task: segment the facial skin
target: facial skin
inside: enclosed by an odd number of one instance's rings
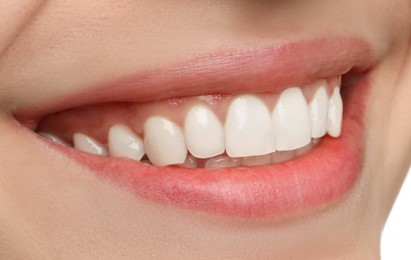
[[[326,1],[322,0],[292,1],[106,1],[57,0],[53,1],[16,0],[0,2],[0,186],[0,259],[94,259],[133,259],[137,258],[200,259],[378,259],[381,231],[410,164],[411,154],[411,53],[411,3],[405,0],[383,1]],[[358,183],[345,199],[333,207],[284,221],[265,219],[244,220],[187,210],[144,200],[104,179],[98,177],[44,145],[39,145],[36,137],[15,131],[16,124],[12,116],[15,109],[80,91],[88,87],[134,73],[161,67],[221,49],[257,47],[330,35],[362,37],[370,43],[378,56],[378,65],[371,76],[371,90],[367,99],[364,123],[366,144],[364,166]]]

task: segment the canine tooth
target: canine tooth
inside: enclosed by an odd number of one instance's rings
[[[123,125],[118,124],[114,125],[110,128],[108,136],[109,150],[110,155],[114,157],[124,157],[140,161],[142,157],[143,157],[145,153],[144,149],[143,140],[138,136],[133,133],[128,127]]]
[[[149,118],[144,125],[144,145],[146,153],[153,165],[159,166],[163,166],[175,164],[184,164],[187,154],[187,149],[185,145],[183,131],[178,125],[160,116],[155,116]]]
[[[274,142],[272,134],[273,132],[269,111],[263,101],[256,97],[251,95],[243,95],[235,98],[231,103],[227,116],[225,126],[225,142],[227,154],[231,157],[242,157],[262,155],[270,153],[275,150]]]
[[[191,154],[198,158],[209,158],[224,153],[225,146],[224,145],[224,133],[222,124],[216,116],[210,109],[203,105],[196,105],[190,109],[186,117],[184,131],[185,140],[187,147]]]
[[[328,103],[328,97],[326,87],[325,89],[324,85],[318,88],[309,105],[310,118],[311,126],[311,136],[314,138],[318,138],[324,136],[327,132],[327,125]],[[327,83],[324,81],[325,85]]]
[[[328,108],[328,134],[333,137],[337,137],[340,136],[341,132],[342,122],[343,108],[343,104],[342,99],[340,93],[340,88],[336,87],[334,90],[332,95],[329,101]]]
[[[66,146],[70,147],[70,145],[62,139],[52,134],[51,134],[44,132],[38,132],[38,136],[39,135],[53,142]]]
[[[74,148],[92,154],[104,156],[108,156],[108,150],[100,143],[96,140],[84,134],[80,133],[75,133],[73,136]]]
[[[235,167],[240,166],[240,159],[238,158],[231,158],[227,156],[220,156],[209,159],[206,163],[205,162],[204,168],[211,169],[226,168],[231,167]]]
[[[304,96],[300,88],[296,87],[286,89],[282,92],[274,110],[272,114],[274,129],[274,135],[275,137],[277,150],[281,151],[285,151],[297,149],[306,145],[311,142],[311,127],[308,106]]]
[[[246,157],[241,158],[241,165],[244,166],[255,166],[271,164],[271,154],[267,154],[267,155],[258,156]]]

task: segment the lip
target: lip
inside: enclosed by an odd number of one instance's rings
[[[366,95],[369,86],[365,76],[361,81],[349,87],[343,87],[344,115],[342,135],[338,138],[324,137],[314,149],[305,155],[283,163],[257,167],[233,168],[215,170],[197,169],[184,169],[173,167],[158,167],[123,159],[90,155],[61,145],[49,144],[70,158],[97,174],[131,190],[139,197],[188,209],[239,217],[260,217],[289,214],[311,210],[333,204],[341,199],[352,189],[361,171],[364,146],[363,139],[363,118]],[[328,78],[344,74],[351,70],[366,71],[377,61],[368,43],[358,38],[331,38],[297,42],[255,50],[223,51],[154,71],[141,73],[113,82],[100,84],[70,96],[58,97],[52,101],[34,106],[17,109],[15,116],[23,125],[35,121],[42,115],[82,105],[106,102],[142,102],[175,97],[211,94],[229,94],[247,92],[278,92],[291,85],[312,83],[315,79]]]
[[[42,116],[75,107],[108,102],[147,102],[171,98],[212,94],[234,94],[248,92],[280,92],[284,89],[293,85],[303,85],[308,84],[317,79],[324,79],[344,74],[353,69],[363,71],[375,64],[377,58],[369,43],[359,38],[332,37],[286,43],[273,46],[236,50],[224,49],[186,61],[161,68],[139,73],[109,82],[97,83],[71,95],[59,96],[52,100],[25,107],[15,108],[14,115],[21,123],[33,129],[36,123]]]

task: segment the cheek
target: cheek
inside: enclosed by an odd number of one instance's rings
[[[401,174],[398,178],[402,180],[406,169],[409,167],[411,158],[411,104],[410,100],[411,96],[411,55],[408,55],[407,64],[403,69],[399,79],[397,85],[393,90],[393,101],[391,105],[389,125],[389,134],[387,146],[390,148],[387,154],[393,162],[399,162],[395,165],[399,166]]]
[[[151,227],[155,230],[155,225],[145,220],[153,219],[156,215],[149,206],[110,184],[72,165],[50,149],[39,142],[34,142],[30,136],[0,118],[0,133],[8,138],[0,138],[0,206],[0,258],[6,253],[20,259],[28,259],[32,258],[41,259],[46,255],[50,256],[63,253],[59,251],[64,247],[65,255],[73,254],[73,259],[78,259],[74,255],[80,251],[86,255],[98,252],[114,253],[109,251],[125,252],[130,249],[140,248],[146,250],[143,242],[148,242],[141,238],[148,235],[141,231]],[[129,237],[129,233],[134,235],[132,240],[120,241],[125,237]],[[160,231],[152,231],[154,237]],[[86,241],[94,241],[92,245]],[[113,246],[117,241],[119,246]],[[72,239],[74,233],[76,238]]]
[[[0,26],[0,52],[1,54],[6,47],[17,37],[21,30],[32,17],[32,16],[42,8],[44,1],[28,0],[15,0],[11,2],[7,1],[0,1],[0,23],[1,23],[7,26]]]
[[[368,110],[367,134],[368,152],[367,159],[370,170],[369,170],[373,187],[373,196],[381,206],[380,210],[387,216],[400,188],[410,164],[411,154],[411,102],[409,101],[411,97],[411,62],[410,55],[407,55],[409,44],[404,37],[387,56],[374,76],[374,86],[371,95]]]

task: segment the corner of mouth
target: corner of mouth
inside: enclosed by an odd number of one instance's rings
[[[369,45],[359,39],[324,39],[287,44],[279,47],[270,47],[253,51],[241,51],[201,57],[150,72],[139,73],[114,82],[104,83],[68,97],[57,97],[54,101],[17,110],[16,117],[22,123],[38,118],[35,128],[37,128],[45,114],[89,106],[98,109],[99,104],[116,103],[151,103],[169,99],[214,94],[236,96],[250,93],[258,95],[269,92],[278,95],[293,86],[307,84],[319,79],[329,79],[343,75],[344,118],[342,122],[342,132],[338,138],[324,137],[306,153],[278,163],[256,166],[232,166],[222,169],[192,169],[169,166],[165,167],[151,165],[127,159],[91,155],[54,142],[49,144],[69,158],[97,175],[111,180],[135,193],[138,197],[163,203],[170,203],[178,207],[231,216],[248,218],[286,215],[301,211],[306,211],[332,204],[346,195],[355,184],[362,167],[363,135],[362,117],[369,84],[367,77],[375,61]]]

